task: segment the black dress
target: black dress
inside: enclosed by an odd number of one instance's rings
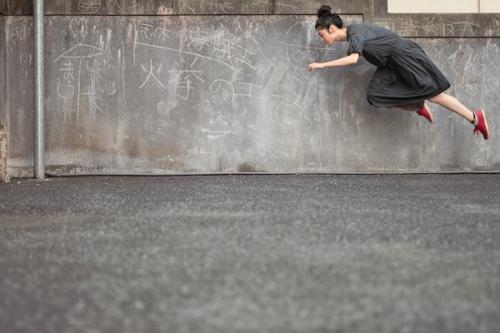
[[[378,107],[390,107],[414,105],[421,105],[425,100],[437,95],[450,87],[450,83],[444,75],[430,59],[418,44],[387,29],[375,25],[359,24],[352,24],[347,27],[347,39],[349,43],[348,54],[359,53],[369,62],[378,67],[369,83],[367,98],[369,103]]]

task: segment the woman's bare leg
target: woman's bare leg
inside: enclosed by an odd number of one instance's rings
[[[472,111],[465,106],[459,101],[456,98],[445,93],[442,93],[429,99],[430,102],[440,105],[453,112],[461,116],[467,120],[472,123],[474,122],[474,115]]]

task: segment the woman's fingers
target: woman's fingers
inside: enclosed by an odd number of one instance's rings
[[[321,64],[319,63],[313,63],[308,66],[309,71],[310,71],[321,68]]]

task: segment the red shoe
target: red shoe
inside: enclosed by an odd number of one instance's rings
[[[423,117],[429,121],[431,123],[433,122],[433,118],[432,114],[426,105],[421,106],[416,112],[418,115]]]
[[[477,120],[477,124],[475,126],[474,130],[474,134],[476,134],[481,133],[483,136],[485,140],[487,140],[489,136],[489,130],[485,115],[483,110],[479,110],[475,112],[474,113]]]

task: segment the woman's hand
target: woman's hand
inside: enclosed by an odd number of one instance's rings
[[[313,63],[308,66],[308,70],[311,71],[318,69],[320,69],[324,67],[322,63]]]
[[[322,68],[336,67],[347,66],[356,64],[359,60],[360,56],[358,53],[352,53],[351,55],[337,59],[332,61],[321,63],[313,63],[308,66],[309,71]]]

